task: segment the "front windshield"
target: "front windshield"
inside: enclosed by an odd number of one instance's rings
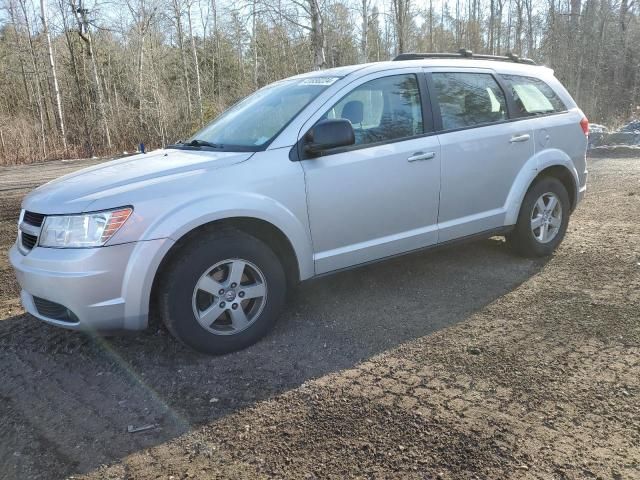
[[[330,85],[336,81],[336,77],[314,77],[303,79],[281,81],[263,88],[246,98],[224,113],[189,139],[183,145],[201,145],[228,150],[240,149],[245,150],[260,150],[268,145],[288,124],[300,111]]]

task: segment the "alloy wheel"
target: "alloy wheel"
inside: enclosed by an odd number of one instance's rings
[[[267,297],[267,285],[264,275],[258,267],[249,261],[241,259],[227,259],[217,263],[206,271],[200,278],[194,287],[192,303],[193,312],[199,324],[208,331],[217,335],[233,335],[245,330],[257,320],[265,305]]]
[[[557,195],[551,192],[548,192],[541,195],[534,204],[531,215],[531,230],[535,239],[541,243],[549,243],[556,237],[560,230],[562,223],[562,205]]]

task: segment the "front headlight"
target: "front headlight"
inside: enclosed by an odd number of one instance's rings
[[[82,248],[103,246],[119,229],[127,221],[133,210],[129,207],[112,210],[75,215],[47,216],[42,227],[39,239],[39,246],[58,248]]]

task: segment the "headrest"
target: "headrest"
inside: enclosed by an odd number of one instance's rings
[[[358,124],[362,123],[363,119],[363,102],[357,100],[353,100],[346,103],[343,108],[341,116],[343,119],[347,119],[353,124]]]

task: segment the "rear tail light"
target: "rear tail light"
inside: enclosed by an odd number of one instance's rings
[[[580,122],[580,125],[586,137],[587,136],[589,135],[589,122],[587,118],[585,117],[584,116]]]

